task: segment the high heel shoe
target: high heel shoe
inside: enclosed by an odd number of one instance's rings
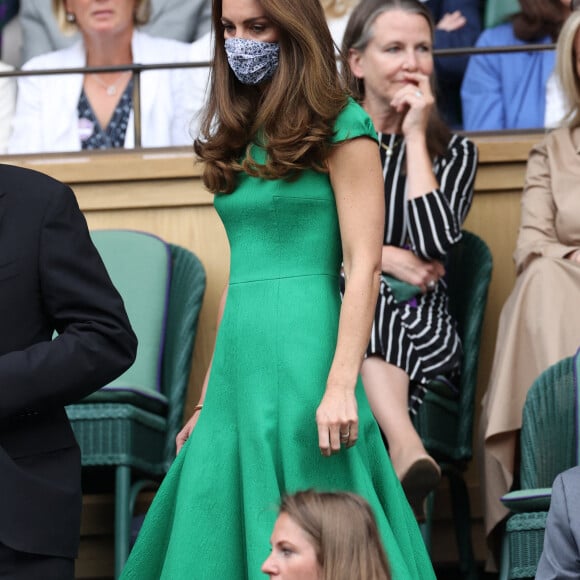
[[[420,522],[424,522],[426,518],[426,511],[425,507],[427,495],[436,488],[441,478],[441,471],[438,465],[432,457],[427,454],[418,457],[412,461],[405,471],[400,477],[401,484],[417,520]]]

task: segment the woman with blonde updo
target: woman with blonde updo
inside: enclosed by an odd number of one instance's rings
[[[59,75],[29,76],[19,78],[17,105],[9,147],[10,153],[24,153],[134,147],[135,80],[131,71],[121,69],[113,72]],[[153,37],[138,30],[149,18],[150,0],[119,0],[107,2],[90,3],[85,0],[53,0],[53,12],[64,34],[80,31],[82,39],[70,47],[33,58],[24,65],[25,70],[122,66],[137,63],[144,64],[186,62],[192,60],[193,52],[192,45],[172,40]],[[196,109],[202,107],[204,82],[189,69],[148,70],[141,75],[140,110],[142,145],[146,147],[191,144],[190,125]]]

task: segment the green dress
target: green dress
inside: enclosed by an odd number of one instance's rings
[[[123,573],[122,579],[211,580],[265,579],[259,568],[270,552],[269,540],[281,494],[307,488],[354,491],[365,497],[374,509],[395,580],[434,579],[434,573],[417,525],[389,459],[359,380],[357,389],[360,426],[358,444],[329,458],[320,455],[315,413],[323,395],[336,343],[340,307],[339,278],[341,247],[336,205],[328,175],[305,170],[296,181],[270,181],[242,175],[233,194],[215,196],[215,206],[227,230],[231,251],[230,279],[226,306],[219,329],[207,393],[199,421],[157,493]],[[335,142],[361,136],[376,137],[370,118],[351,100],[336,121]],[[256,149],[253,157],[263,159],[263,151]]]

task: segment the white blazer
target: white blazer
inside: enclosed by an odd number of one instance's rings
[[[18,81],[18,96],[8,148],[9,153],[66,152],[81,150],[77,107],[83,84],[83,75],[69,74],[20,77]],[[197,118],[203,106],[209,73],[207,68],[196,69],[186,68],[147,71],[141,72],[141,130],[143,147],[161,147],[191,144],[197,132]],[[175,62],[208,61],[210,52],[209,34],[192,44],[154,37],[135,30],[132,40],[133,61],[140,64],[157,64]],[[86,54],[82,41],[70,47],[33,58],[23,66],[24,70],[71,68],[86,66]],[[125,138],[125,148],[134,148],[134,119],[132,110]]]

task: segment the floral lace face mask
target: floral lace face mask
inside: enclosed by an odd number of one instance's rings
[[[241,83],[249,85],[255,85],[268,80],[272,78],[278,66],[279,58],[279,44],[276,42],[269,42],[257,41],[252,39],[236,38],[230,38],[225,40],[225,49],[228,61],[231,68],[235,75]]]

